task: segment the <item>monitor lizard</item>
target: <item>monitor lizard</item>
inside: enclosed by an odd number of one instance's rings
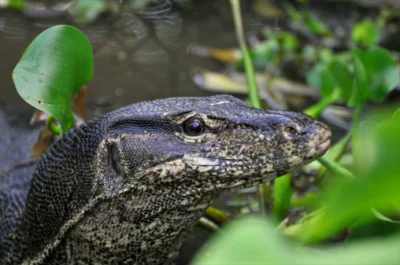
[[[322,155],[329,148],[331,132],[327,126],[302,113],[256,109],[231,96],[220,95],[212,97],[184,98],[171,98],[139,103],[122,108],[90,121],[65,133],[62,139],[53,144],[30,170],[11,170],[0,174],[0,264],[165,264],[174,258],[184,237],[196,224],[206,209],[223,191],[248,187],[269,181]]]

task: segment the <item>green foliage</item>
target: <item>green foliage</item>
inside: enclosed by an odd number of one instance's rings
[[[321,72],[321,93],[322,97],[328,97],[333,94],[337,95],[335,100],[347,101],[350,97],[351,93],[351,89],[353,81],[353,78],[350,72],[343,63],[337,61],[333,61],[328,65]]]
[[[299,42],[295,36],[288,32],[282,32],[278,35],[278,39],[280,43],[280,45],[283,51],[293,52],[294,51],[299,48]]]
[[[329,36],[331,35],[328,29],[325,25],[324,23],[323,23],[314,16],[309,12],[304,12],[304,21],[307,26],[307,27],[309,30],[317,35],[322,36]]]
[[[72,5],[70,9],[70,11],[76,22],[84,24],[92,22],[102,13],[106,11],[107,7],[106,2],[103,0],[75,0]]]
[[[10,0],[8,3],[8,7],[15,10],[23,10],[25,6],[25,1],[23,0]]]
[[[396,62],[387,51],[381,48],[376,47],[364,50],[355,50],[352,52],[353,58],[353,63],[350,68],[339,60],[334,58],[328,63],[318,63],[308,76],[308,81],[310,85],[321,87],[321,94],[323,99],[317,107],[304,111],[315,118],[325,107],[338,101],[346,102],[348,106],[354,106],[361,105],[367,102],[380,102],[386,98],[388,94],[393,90],[400,81],[399,69]]]
[[[400,235],[391,237],[384,240],[378,239],[350,244],[344,248],[333,247],[325,249],[313,250],[301,247],[286,240],[278,234],[273,224],[264,219],[251,218],[235,222],[228,226],[225,230],[220,232],[206,248],[201,251],[192,264],[197,265],[222,264],[240,265],[244,264],[261,265],[268,264],[281,265],[291,264],[296,265],[311,264],[337,264],[356,265],[363,264],[367,265],[390,264],[397,264],[399,260],[398,251]]]
[[[314,69],[308,76],[308,81],[313,85],[321,88],[321,95],[323,100],[316,105],[306,110],[304,112],[313,117],[318,117],[320,113],[324,108],[333,103],[340,100],[347,102],[349,99],[352,92],[353,82],[353,78],[350,72],[344,64],[337,60],[332,60],[331,62],[326,64],[322,63],[317,65]]]
[[[363,162],[358,169],[357,178],[351,180],[345,179],[337,179],[333,181],[324,193],[322,199],[324,207],[315,214],[306,218],[300,223],[288,228],[286,232],[297,237],[306,243],[317,243],[332,236],[363,217],[367,216],[369,221],[375,220],[374,216],[370,214],[371,208],[382,209],[388,214],[396,214],[396,207],[400,207],[400,192],[399,194],[400,180],[398,174],[400,167],[398,160],[400,156],[400,124],[396,118],[381,123],[374,121],[370,122],[370,132],[362,136],[356,136],[363,138],[363,149],[357,154]]]
[[[286,6],[286,10],[291,19],[302,25],[310,32],[318,36],[325,37],[329,37],[332,35],[331,33],[324,23],[322,22],[314,15],[306,9],[300,9],[302,10],[297,9],[292,6]],[[304,2],[300,4],[304,7],[306,3],[303,1]]]
[[[18,63],[13,72],[13,79],[19,95],[27,102],[33,106],[55,117],[60,124],[62,131],[66,131],[74,124],[74,119],[71,107],[71,100],[83,85],[92,79],[94,69],[93,62],[93,54],[91,46],[87,38],[77,28],[62,25],[53,27],[42,32],[29,46]]]
[[[348,104],[351,106],[355,106],[364,103],[365,101],[380,102],[384,100],[389,92],[390,92],[400,83],[400,73],[396,62],[387,51],[381,48],[372,48],[367,50],[356,50],[353,52],[354,56],[354,65],[355,85],[353,95]]]
[[[288,251],[286,243],[280,236],[271,223],[261,219],[252,218],[234,222],[227,227],[225,231],[221,231],[213,240],[208,247],[204,249],[193,263],[193,265],[220,264],[240,265],[245,264],[266,264],[266,261],[276,265],[283,264],[295,264],[295,259],[294,255],[287,255]]]
[[[278,220],[282,220],[287,216],[288,210],[290,207],[293,191],[291,184],[292,175],[290,174],[286,174],[276,179],[274,185],[274,212],[275,218],[276,216]]]
[[[370,47],[371,47],[378,44],[379,40],[379,33],[378,28],[375,24],[368,20],[366,20],[357,24],[353,27],[352,34],[352,42],[359,46]]]
[[[285,58],[289,58],[294,57],[294,53],[299,47],[299,42],[295,36],[287,32],[279,32],[267,31],[263,33],[267,38],[266,40],[253,48],[249,51],[251,58],[254,63],[256,69],[263,70],[268,66],[273,67],[281,60]],[[236,62],[236,68],[241,71],[245,70],[244,58]]]

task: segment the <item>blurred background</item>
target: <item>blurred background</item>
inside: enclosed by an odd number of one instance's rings
[[[161,0],[124,0],[118,1],[96,0],[75,1],[27,0],[1,0],[0,5],[0,50],[1,99],[22,109],[31,108],[18,95],[12,81],[11,73],[26,47],[41,32],[52,25],[71,24],[81,29],[91,42],[95,57],[95,75],[89,85],[86,109],[87,119],[122,106],[140,101],[173,96],[205,96],[217,91],[222,86],[222,92],[236,92],[239,96],[244,94],[235,90],[235,85],[224,83],[224,78],[215,80],[207,73],[211,71],[230,75],[244,83],[236,73],[241,73],[244,67],[240,65],[240,58],[229,1]],[[241,1],[244,28],[251,47],[255,48],[254,53],[257,69],[271,76],[283,77],[285,93],[315,97],[318,93],[318,88],[297,86],[295,90],[292,80],[307,85],[307,74],[320,59],[327,60],[332,53],[348,50],[352,45],[352,29],[358,22],[371,22],[360,30],[362,35],[372,27],[374,36],[366,37],[397,52],[399,48],[399,19],[396,13],[400,4],[398,1],[338,1],[330,0],[306,1],[284,0],[280,1],[264,0]],[[273,97],[283,108],[287,108],[277,92]],[[301,103],[299,98],[291,98],[295,106]]]
[[[221,69],[221,65],[217,62],[206,60],[191,53],[192,46],[227,48],[236,47],[236,39],[229,4],[225,1],[88,1],[23,1],[23,7],[9,8],[13,1],[2,1],[4,8],[0,10],[0,51],[1,99],[22,108],[31,108],[18,95],[12,81],[11,75],[12,71],[25,49],[36,36],[48,27],[61,24],[71,24],[81,29],[91,42],[95,58],[95,75],[89,85],[87,101],[87,118],[102,114],[116,108],[140,101],[175,96],[200,96],[210,94],[199,90],[193,80],[193,72],[198,68]],[[247,8],[246,22],[249,26],[248,30],[262,29],[263,23],[254,17],[251,4]],[[105,5],[98,10],[92,10],[98,3]]]

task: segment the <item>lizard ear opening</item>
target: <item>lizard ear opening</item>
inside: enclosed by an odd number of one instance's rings
[[[122,173],[122,166],[121,164],[119,151],[117,146],[113,144],[112,144],[108,146],[108,163],[118,176],[119,175]]]

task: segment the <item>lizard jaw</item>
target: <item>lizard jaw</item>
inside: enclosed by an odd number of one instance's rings
[[[321,143],[320,143],[313,147],[307,152],[306,157],[312,159],[316,157],[318,157],[322,155],[327,151],[330,146],[330,139],[328,139]]]

